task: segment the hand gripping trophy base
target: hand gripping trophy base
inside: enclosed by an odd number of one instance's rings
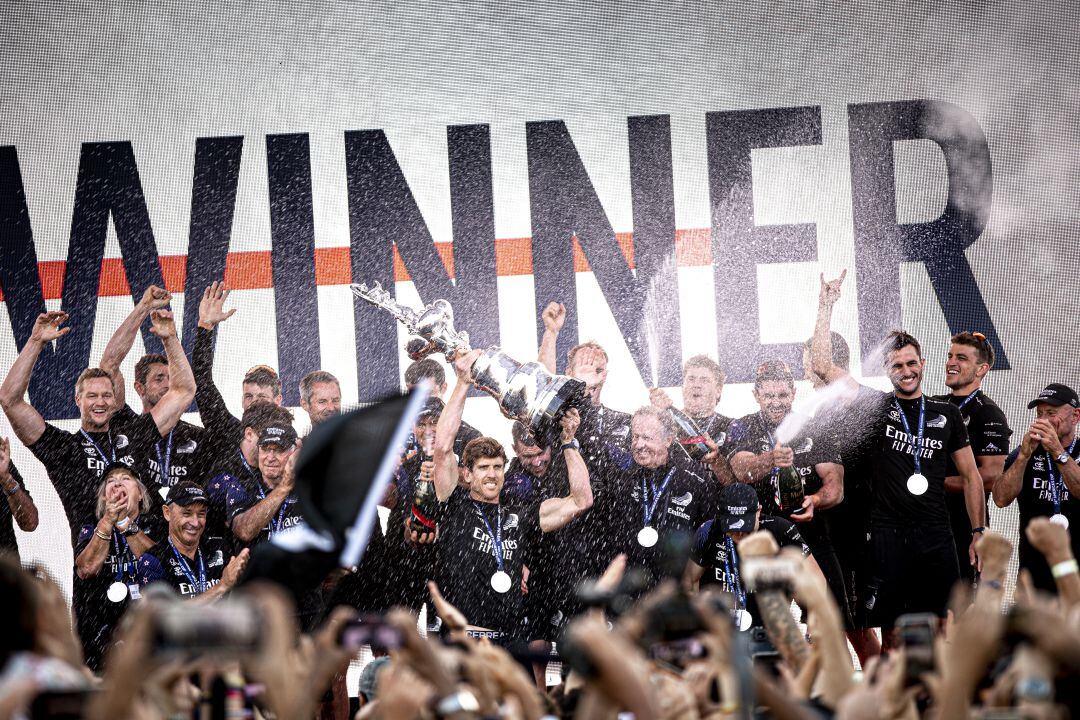
[[[585,382],[565,376],[552,375],[537,362],[519,363],[497,347],[490,347],[474,363],[471,369],[476,387],[491,395],[499,401],[500,409],[506,417],[523,422],[549,447],[559,436],[559,421],[568,409],[586,404]]]

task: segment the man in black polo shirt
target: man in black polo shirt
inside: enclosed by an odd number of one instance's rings
[[[596,508],[593,515],[601,518],[595,527],[603,528],[603,540],[607,541],[605,562],[619,552],[627,553],[627,567],[642,566],[651,573],[653,583],[659,582],[664,574],[664,551],[675,534],[683,533],[688,536],[715,513],[719,486],[715,478],[700,469],[700,464],[672,451],[675,429],[669,413],[647,405],[632,415],[631,466],[617,476],[606,506]]]
[[[452,449],[471,381],[471,367],[481,353],[475,350],[458,358],[454,365],[459,380],[438,422],[434,452],[434,486],[441,505],[438,527],[436,577],[445,599],[462,611],[476,630],[490,632],[500,643],[522,638],[523,574],[539,535],[561,529],[592,506],[593,500],[584,463],[574,438],[579,420],[571,413],[562,419],[560,450],[568,466],[569,492],[565,497],[552,497],[531,505],[511,506],[499,502],[505,479],[506,455],[500,443],[485,436],[469,442],[459,463]],[[464,488],[458,482],[459,471],[467,478]]]
[[[994,351],[986,337],[979,332],[963,332],[952,336],[946,364],[945,384],[952,392],[934,398],[953,403],[961,411],[983,485],[984,494],[988,499],[996,481],[1003,471],[1005,458],[1009,450],[1009,439],[1012,433],[1005,415],[992,399],[982,391],[981,385],[994,363]],[[946,482],[946,499],[961,576],[968,583],[975,579],[974,567],[967,561],[967,547],[971,537],[971,527],[968,520],[963,489],[963,481],[949,458]]]
[[[904,332],[892,331],[882,345],[885,369],[894,390],[889,394],[869,389],[863,391],[865,407],[883,412],[882,418],[871,421],[877,441],[870,455],[871,468],[870,559],[862,601],[873,624],[881,628],[884,648],[894,647],[897,637],[893,626],[898,615],[915,612],[932,612],[944,618],[949,596],[959,574],[945,499],[945,481],[949,456],[963,480],[966,505],[973,536],[985,531],[985,507],[982,481],[970,447],[962,415],[954,404],[924,397],[921,385],[925,363],[918,340]],[[822,352],[818,338],[828,341],[830,309],[838,296],[841,279],[823,285],[822,294],[831,296],[815,330],[813,368],[821,377],[851,385],[856,384],[850,376],[833,368],[827,343]],[[978,568],[973,539],[969,546],[969,562]]]
[[[160,581],[172,587],[183,599],[193,599],[197,602],[210,602],[222,596],[235,586],[247,563],[249,552],[246,548],[230,559],[222,540],[204,538],[208,499],[204,489],[188,480],[172,486],[162,511],[168,524],[168,536],[142,555],[139,560],[137,573],[140,586]]]
[[[805,556],[812,554],[795,525],[786,519],[762,514],[757,492],[748,484],[736,483],[723,488],[720,494],[718,515],[698,527],[695,533],[688,562],[682,580],[683,587],[690,592],[695,592],[702,586],[719,585],[723,591],[731,594],[735,600],[734,619],[740,630],[747,630],[756,625],[761,625],[762,618],[753,595],[748,593],[741,579],[739,558],[736,548],[742,538],[759,530],[765,530],[771,534],[780,548],[795,547]]]
[[[261,431],[258,441],[258,459],[259,475],[252,479],[233,478],[226,490],[226,505],[228,521],[234,535],[241,543],[251,546],[268,540],[277,534],[302,522],[302,518],[295,493],[294,456],[298,450],[296,433],[291,424],[268,425]]]
[[[783,361],[768,361],[757,369],[754,384],[754,396],[759,405],[759,411],[740,418],[733,423],[729,442],[730,462],[734,474],[742,482],[747,482],[757,491],[759,503],[765,515],[780,516],[795,522],[811,550],[826,579],[847,626],[852,625],[845,581],[826,518],[826,511],[840,504],[844,494],[844,473],[839,454],[821,430],[804,417],[800,417],[802,428],[781,446],[776,432],[785,419],[795,419],[792,410],[795,394],[794,377]],[[793,467],[803,482],[805,500],[797,512],[782,512],[776,499],[779,495],[779,474],[784,467]]]
[[[147,487],[170,487],[178,481],[185,479],[201,483],[208,461],[204,429],[180,419],[169,433],[143,452],[136,455],[134,466]],[[152,285],[111,337],[103,352],[99,367],[114,377],[117,406],[122,406],[126,400],[124,382],[118,381],[120,366],[130,351],[143,323],[155,309],[165,307],[171,299],[170,294]],[[168,357],[152,352],[141,357],[134,367],[134,388],[141,401],[143,414],[150,413],[170,389],[170,371]]]
[[[1051,521],[1069,529],[1074,555],[1080,552],[1080,467],[1077,463],[1080,453],[1076,430],[1080,417],[1080,400],[1074,390],[1064,384],[1049,384],[1027,407],[1036,410],[1036,418],[1023,436],[1020,446],[1011,452],[1005,463],[1005,470],[993,487],[993,500],[998,507],[1006,507],[1016,498],[1019,506],[1019,566],[1030,571],[1035,587],[1056,594],[1054,576],[1043,555],[1030,545],[1025,532],[1027,525],[1036,517],[1049,517]]]
[[[13,519],[24,532],[33,532],[38,526],[38,511],[19,472],[11,460],[9,439],[0,437],[0,488],[3,492],[4,502],[0,503],[0,551],[7,551],[19,559],[19,551],[12,523]]]
[[[148,452],[156,442],[171,431],[194,397],[195,389],[190,367],[177,337],[171,312],[155,309],[151,314],[152,332],[163,340],[171,370],[170,388],[149,414],[137,415],[126,405],[117,405],[115,388],[123,386],[123,379],[118,370],[111,374],[98,368],[88,368],[80,374],[75,387],[75,400],[80,410],[81,426],[77,433],[65,432],[46,422],[24,398],[37,359],[45,345],[63,337],[70,328],[60,328],[68,316],[63,312],[50,312],[39,315],[30,336],[0,388],[0,402],[17,436],[44,465],[63,505],[72,533],[73,545],[84,518],[94,514],[100,475],[108,465],[119,460],[132,465],[134,456]]]

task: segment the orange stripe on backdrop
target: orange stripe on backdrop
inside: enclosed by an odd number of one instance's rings
[[[226,263],[225,282],[232,289],[259,289],[272,287],[271,255],[269,251],[229,252]],[[495,247],[497,276],[532,275],[531,238],[498,238]],[[351,283],[350,251],[348,247],[316,248],[315,255],[315,274],[317,285],[342,285]],[[710,230],[706,228],[676,231],[676,258],[679,266],[698,266],[711,264]],[[98,292],[99,297],[124,296],[131,294],[121,258],[103,259]],[[62,293],[66,261],[44,261],[37,264],[45,299],[59,299]],[[187,256],[183,255],[159,256],[166,288],[171,292],[182,292],[184,288]],[[633,241],[631,233],[618,233],[616,238],[627,263],[632,267]],[[576,272],[589,272],[591,267],[575,237],[573,242],[574,266]],[[449,274],[453,276],[452,243],[437,243],[436,248]],[[409,281],[410,277],[404,262],[395,247],[394,252],[394,272],[397,281]]]

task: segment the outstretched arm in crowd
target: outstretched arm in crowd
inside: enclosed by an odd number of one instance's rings
[[[173,429],[194,398],[196,390],[192,370],[178,337],[172,313],[166,310],[154,310],[151,314],[152,332],[163,341],[169,366],[169,389],[150,412],[161,435],[165,436]]]
[[[223,306],[228,297],[229,292],[222,281],[216,281],[206,288],[199,305],[199,319],[195,343],[192,353],[192,368],[196,383],[196,400],[203,425],[215,431],[227,430],[230,426],[236,426],[239,422],[229,411],[222,396],[213,381],[214,341],[214,334],[216,326],[233,315],[237,310],[224,311]]]
[[[171,295],[160,287],[152,285],[145,290],[140,302],[136,303],[132,311],[118,327],[108,342],[103,352],[99,367],[110,374],[113,382],[115,403],[118,408],[123,406],[126,401],[125,385],[120,366],[132,347],[140,327],[153,311],[166,308],[171,300]]]
[[[560,303],[551,302],[545,308],[542,314],[545,330],[539,347],[538,360],[551,374],[557,374],[556,353],[557,338],[564,324],[566,315],[566,307]]]
[[[957,469],[964,481],[964,491],[965,503],[971,528],[984,528],[986,523],[985,512],[985,498],[982,480],[969,445],[952,453],[952,458]],[[973,536],[969,549],[969,561],[976,569],[980,569],[975,543],[977,538]]]
[[[577,447],[571,445],[580,423],[580,417],[576,409],[570,409],[561,420],[561,433],[560,440],[563,445],[562,451],[567,467],[570,494],[564,497],[547,499],[540,505],[540,527],[543,532],[550,532],[563,527],[575,518],[593,506],[593,496],[588,469]]]
[[[23,482],[17,470],[11,462],[10,443],[7,438],[0,437],[0,487],[3,491],[10,511],[20,529],[26,532],[32,532],[37,528],[39,520],[37,508],[32,498],[26,490]]]
[[[38,315],[30,336],[17,357],[0,387],[0,403],[16,435],[25,446],[33,445],[45,431],[45,422],[40,413],[27,402],[25,397],[34,365],[45,345],[65,335],[70,331],[70,327],[60,327],[68,318],[67,312],[53,311]]]
[[[827,383],[845,379],[846,382],[855,383],[848,371],[833,364],[833,358],[831,342],[831,323],[833,308],[840,296],[841,285],[846,276],[846,268],[836,280],[826,281],[822,273],[817,315],[814,332],[811,342],[811,363],[813,372]]]
[[[1080,576],[1077,562],[1072,550],[1069,530],[1051,522],[1047,518],[1039,517],[1028,523],[1025,533],[1029,541],[1045,558],[1051,569],[1058,590],[1058,594],[1066,609],[1080,605]]]
[[[438,500],[442,502],[450,497],[457,485],[458,475],[458,459],[454,451],[454,443],[461,424],[466,397],[472,381],[471,366],[481,354],[481,350],[473,350],[456,358],[453,364],[457,378],[457,382],[438,421],[433,452],[434,472],[433,480]]]

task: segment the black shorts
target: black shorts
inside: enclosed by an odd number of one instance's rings
[[[547,588],[531,588],[524,601],[524,614],[526,618],[524,634],[526,640],[541,640],[554,641],[558,639],[568,623],[580,611],[575,600],[566,600],[566,593],[559,593]]]
[[[870,626],[891,629],[900,615],[908,613],[930,612],[944,618],[953,588],[960,577],[952,534],[948,527],[876,528],[871,531],[870,562],[866,574],[867,586],[860,595]]]
[[[861,518],[852,513],[846,511],[841,514],[828,516],[830,536],[847,596],[848,615],[845,619],[845,630],[859,630],[871,627],[862,611],[859,590],[867,585],[864,577],[869,555],[868,527],[865,522],[865,514]]]

